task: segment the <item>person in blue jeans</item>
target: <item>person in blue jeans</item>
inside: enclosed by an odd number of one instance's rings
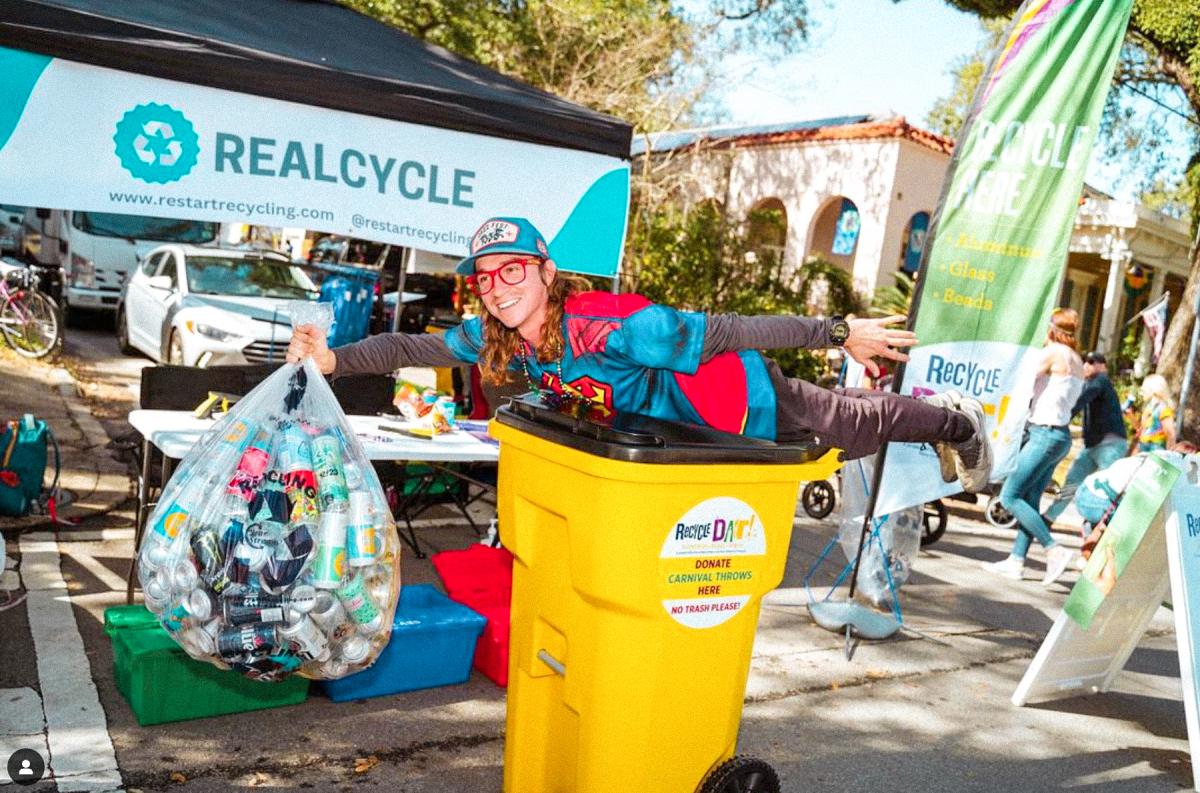
[[[1084,448],[1069,468],[1064,484],[1053,501],[1043,514],[1046,523],[1053,524],[1071,502],[1080,484],[1090,475],[1107,468],[1125,455],[1128,443],[1119,397],[1107,373],[1106,358],[1102,353],[1094,351],[1084,356],[1083,367],[1085,382],[1080,396],[1072,410],[1073,415],[1082,412]]]
[[[1027,426],[1028,438],[1018,454],[1015,471],[1003,482],[999,502],[1016,518],[1018,531],[1011,554],[1004,560],[984,564],[985,570],[1013,579],[1022,579],[1027,553],[1034,539],[1046,549],[1046,573],[1042,580],[1043,585],[1050,585],[1065,571],[1073,555],[1071,550],[1057,544],[1039,513],[1040,499],[1057,465],[1071,449],[1071,439],[1068,427],[1072,410],[1083,390],[1083,362],[1074,347],[1079,314],[1070,308],[1059,308],[1052,313],[1045,346],[1036,364],[1033,396]]]

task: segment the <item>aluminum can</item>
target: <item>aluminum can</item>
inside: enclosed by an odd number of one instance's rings
[[[291,510],[288,496],[285,491],[284,474],[277,471],[272,470],[261,480],[250,501],[248,511],[251,519],[257,521],[270,521],[275,523],[284,524],[289,523]]]
[[[330,658],[330,650],[328,640],[311,618],[305,616],[295,623],[281,628],[277,631],[281,641],[289,652],[303,659],[322,662]]]
[[[212,615],[212,601],[208,594],[196,588],[176,601],[163,612],[160,618],[163,627],[172,632],[178,631],[187,624],[206,622]]]
[[[370,643],[364,637],[356,635],[351,635],[344,640],[339,648],[339,655],[341,660],[347,664],[354,665],[366,660],[370,652]]]
[[[284,524],[275,522],[271,520],[262,520],[248,525],[245,530],[244,543],[252,548],[261,549],[267,549],[279,542],[284,532]]]
[[[272,433],[260,426],[251,442],[244,450],[238,462],[236,471],[228,486],[227,491],[249,502],[267,470],[271,459],[272,443]]]
[[[187,649],[193,649],[192,655],[211,656],[215,654],[216,647],[215,638],[201,627],[192,627],[181,632],[177,637],[178,642]]]
[[[284,476],[284,486],[289,505],[289,521],[293,524],[304,524],[315,525],[319,519],[320,511],[317,483],[315,474],[312,470],[288,472]]]
[[[200,582],[199,574],[191,561],[183,560],[169,568],[170,572],[172,590],[180,592],[187,592],[196,588]]]
[[[220,437],[219,450],[231,450],[232,454],[240,455],[251,441],[256,437],[258,430],[258,425],[252,420],[240,417],[226,420]]]
[[[242,661],[245,655],[260,658],[270,655],[280,650],[276,625],[259,623],[227,628],[219,632],[216,642],[218,656],[231,661]]]
[[[362,574],[355,574],[341,587],[336,591],[337,597],[341,600],[348,615],[358,626],[361,632],[369,634],[378,630],[382,625],[382,616],[379,610],[366,593],[365,584]]]
[[[362,490],[350,492],[350,507],[346,541],[347,563],[353,567],[364,567],[374,563],[377,555],[375,526],[370,492]]]
[[[285,606],[281,597],[251,595],[228,598],[224,606],[224,615],[226,623],[233,626],[237,626],[258,623],[279,623],[285,621]]]
[[[337,438],[330,434],[324,434],[312,440],[311,447],[320,503],[322,511],[345,511],[348,507],[348,490],[344,472],[340,444]]]
[[[280,465],[286,474],[305,471],[313,472],[313,460],[309,437],[297,423],[291,423],[283,430],[280,440]]]
[[[354,633],[355,629],[354,625],[349,619],[340,600],[329,591],[322,591],[317,593],[313,609],[309,615],[332,641],[339,642]]]
[[[142,551],[139,556],[139,564],[155,570],[167,566],[181,556],[171,543],[157,533],[146,534]]]
[[[251,572],[257,572],[264,567],[271,554],[269,549],[262,547],[257,547],[245,542],[241,542],[235,550],[235,555],[238,561],[243,564]]]
[[[206,527],[194,531],[190,539],[190,543],[195,560],[200,569],[201,576],[206,578],[215,575],[223,565],[223,559],[218,534],[215,529]]]
[[[322,516],[317,538],[316,556],[312,566],[313,586],[324,589],[335,589],[340,586],[346,571],[346,558],[347,516],[345,512],[324,512]]]

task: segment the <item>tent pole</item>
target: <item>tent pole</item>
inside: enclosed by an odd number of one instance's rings
[[[401,313],[404,307],[403,298],[405,284],[407,271],[415,255],[414,248],[408,247],[403,252],[399,258],[400,263],[397,279],[397,302],[392,321],[391,332],[398,332]]]

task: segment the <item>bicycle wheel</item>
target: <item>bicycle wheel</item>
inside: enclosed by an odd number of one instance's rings
[[[826,517],[833,511],[836,501],[836,495],[831,483],[822,480],[807,483],[802,490],[801,501],[804,510],[811,518],[820,520]]]
[[[19,355],[29,358],[41,358],[55,350],[61,339],[61,326],[58,308],[52,299],[34,290],[21,290],[8,297],[0,308],[0,330],[9,346]]]

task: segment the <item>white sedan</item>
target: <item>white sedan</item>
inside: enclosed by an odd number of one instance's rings
[[[304,272],[280,253],[227,249],[170,244],[149,251],[127,281],[117,309],[117,337],[122,353],[142,352],[159,362],[196,366],[278,362],[282,364],[292,331],[286,309],[287,301],[316,299],[318,290]]]

